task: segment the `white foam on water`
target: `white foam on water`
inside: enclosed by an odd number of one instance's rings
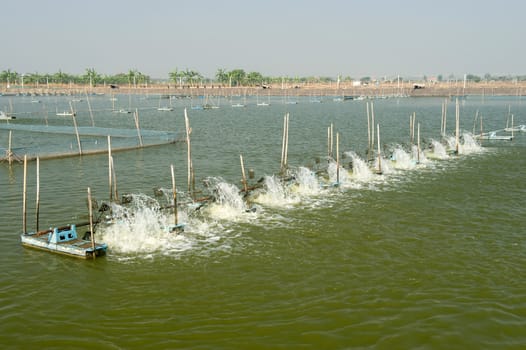
[[[352,160],[352,166],[351,179],[362,182],[367,182],[373,180],[375,177],[375,175],[369,167],[367,163],[355,153],[351,151],[344,153],[345,157],[350,157]]]
[[[393,152],[392,157],[391,156],[393,167],[396,169],[401,169],[405,170],[414,169],[416,166],[416,161],[412,158],[410,154],[403,150],[401,146],[397,146]]]
[[[443,144],[436,140],[432,139],[431,141],[432,147],[432,153],[430,156],[437,159],[447,159],[450,157],[448,156],[446,148]]]
[[[292,193],[291,188],[292,183],[285,183],[278,178],[278,177],[274,175],[270,176],[266,175],[264,182],[265,191],[256,196],[253,200],[257,203],[271,207],[290,207],[299,203],[301,198],[296,194]]]
[[[295,193],[301,196],[310,196],[317,195],[321,193],[321,188],[319,180],[316,175],[313,171],[305,167],[300,167],[294,171],[295,183],[291,190]]]

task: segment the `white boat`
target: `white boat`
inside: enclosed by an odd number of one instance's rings
[[[20,235],[22,245],[51,252],[80,258],[89,259],[98,256],[106,255],[107,244],[92,241],[91,239],[79,238],[77,234],[76,225],[73,224],[62,227],[56,227],[37,232],[24,233]]]
[[[113,112],[123,114],[127,114],[132,113],[128,110],[124,109],[118,109],[120,110],[116,110]]]
[[[75,114],[71,112],[63,111],[65,112],[59,112],[55,114],[58,116],[74,116]]]
[[[9,120],[16,119],[15,117],[11,115],[4,112],[5,111],[0,111],[0,120]]]
[[[158,107],[157,110],[160,111],[171,111],[175,110],[171,107],[166,107],[167,106],[163,107]]]
[[[479,140],[498,140],[509,141],[513,140],[513,136],[509,135],[497,135],[497,132],[495,131],[491,131],[493,132],[483,133],[485,134],[476,135],[475,138]]]

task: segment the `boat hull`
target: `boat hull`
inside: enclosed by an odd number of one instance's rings
[[[26,233],[21,235],[21,242],[23,246],[51,252],[53,253],[86,259],[90,259],[94,257],[102,256],[106,254],[107,246],[105,243],[95,243],[95,249],[93,249],[91,241],[80,239],[66,242],[52,243],[48,242],[48,235],[43,235],[39,236],[35,233]]]

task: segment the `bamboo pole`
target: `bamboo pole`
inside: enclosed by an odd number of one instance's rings
[[[12,129],[11,131],[10,129],[9,134],[8,150],[7,153],[8,161],[9,165],[12,165],[13,158],[12,149]]]
[[[27,207],[27,201],[26,203],[27,195],[27,155],[24,155],[24,161],[23,182],[23,232],[26,233],[27,231],[27,221],[26,223],[27,213],[26,211]]]
[[[331,126],[327,127],[327,157],[331,158],[330,141],[330,127]]]
[[[286,113],[284,116],[283,123],[282,142],[281,159],[280,166],[280,170],[282,174],[283,174],[285,170],[284,167],[285,151],[286,133]]]
[[[185,125],[186,131],[187,153],[187,171],[188,179],[187,177],[188,183],[188,192],[191,193],[191,188],[192,179],[193,167],[191,159],[191,147],[190,138],[191,130],[187,113],[187,109],[185,107],[184,111]]]
[[[39,229],[39,218],[40,198],[40,172],[39,168],[40,168],[39,162],[39,158],[37,156],[36,163],[36,230],[38,233]]]
[[[440,135],[443,136],[444,136],[443,130],[444,124],[444,102],[442,102],[441,109],[442,107],[441,112],[441,118]]]
[[[515,115],[511,114],[511,135],[513,141],[514,135],[514,116]]]
[[[368,147],[367,145],[368,151],[371,149],[371,132],[370,119],[369,102],[366,102],[367,124],[368,142]]]
[[[175,180],[174,170],[174,166],[172,163],[171,168],[172,187],[172,191],[174,206],[174,223],[177,227],[178,223],[178,217],[177,198],[177,192]]]
[[[340,179],[340,172],[339,174],[340,169],[339,150],[339,133],[336,133],[336,172],[337,182],[339,185]]]
[[[420,123],[418,123],[417,128],[417,163],[420,163],[420,153],[421,149],[420,138]]]
[[[86,90],[85,89],[85,93],[88,106],[91,122],[92,127],[94,127],[95,126],[93,114],[91,105],[90,101],[89,96]]]
[[[92,202],[91,191],[90,187],[87,188],[88,198],[89,218],[89,224],[91,236],[92,254],[93,259],[97,258],[96,257],[95,242],[93,227],[93,217]]]
[[[112,161],[111,142],[111,136],[107,135],[108,151],[108,171],[109,191],[109,199],[111,203],[113,196],[112,171]]]
[[[374,110],[374,105],[372,101],[371,103],[371,149],[374,149],[374,141],[375,137],[374,128],[375,123]]]
[[[77,125],[75,113],[73,113],[72,117],[74,125],[76,137],[77,139],[78,148],[79,152],[79,155],[82,155],[82,150],[80,138]]]
[[[455,150],[456,154],[459,154],[459,146],[460,138],[459,121],[460,117],[459,104],[458,97],[456,100],[456,117],[455,136]]]
[[[475,135],[475,131],[477,122],[479,115],[479,111],[477,108],[476,112],[473,125],[473,135]]]
[[[285,170],[288,166],[288,148],[289,130],[289,113],[287,113],[286,116],[286,130],[285,147],[284,158],[284,162]]]
[[[137,107],[136,110],[134,114],[135,123],[138,135],[138,136],[140,147],[143,147],[143,143],[142,136],[140,130],[139,115]]]
[[[377,143],[378,161],[378,173],[380,174],[382,173],[381,160],[381,154],[380,141],[379,124],[377,124]]]
[[[240,155],[240,160],[242,175],[242,181],[245,193],[246,192],[248,192],[247,182],[244,165],[243,158],[241,154]]]
[[[112,156],[111,158],[111,166],[113,177],[113,182],[114,198],[115,202],[119,203],[119,197],[117,187],[117,181],[116,174],[114,166],[114,161]]]

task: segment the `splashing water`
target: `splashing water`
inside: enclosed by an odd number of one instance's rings
[[[350,184],[350,176],[347,170],[340,166],[338,169],[336,162],[330,162],[327,169],[329,177],[329,182],[332,184],[338,183],[341,184]]]
[[[431,140],[433,152],[433,157],[440,159],[445,159],[449,158],[446,149],[444,145],[438,141],[434,140]]]
[[[262,204],[272,207],[289,207],[300,202],[300,198],[297,196],[291,193],[289,184],[282,182],[279,178],[274,175],[270,176],[265,176],[265,187],[266,191],[258,195],[255,199],[256,202]]]
[[[471,133],[464,133],[462,136],[463,142],[460,147],[459,152],[462,154],[466,154],[479,153],[483,151],[482,147],[473,136]]]
[[[393,162],[394,160],[394,168],[399,169],[413,169],[416,165],[416,161],[412,159],[411,155],[404,151],[401,147],[402,146],[397,146],[393,152],[392,157]]]
[[[188,248],[188,243],[184,241],[184,237],[173,233],[168,232],[167,227],[174,222],[173,214],[161,211],[159,203],[154,199],[143,194],[132,194],[130,206],[124,206],[113,203],[111,204],[113,216],[112,222],[106,226],[101,227],[100,231],[101,239],[110,246],[112,251],[120,253],[150,253],[162,250],[175,248],[184,250]],[[181,213],[177,216],[182,220],[186,219],[186,213]]]
[[[238,187],[232,184],[226,182],[219,178],[210,178],[208,181],[212,186],[215,197],[215,202],[206,207],[205,212],[212,218],[218,220],[231,220],[233,221],[238,220],[246,213],[248,208],[242,196]]]
[[[419,150],[417,145],[412,145],[412,157],[413,159],[416,163],[416,165],[421,164],[427,163],[428,161],[427,157],[425,155],[424,151],[421,149]]]
[[[345,156],[352,158],[352,178],[359,181],[368,181],[370,180],[375,176],[365,161],[361,158],[354,152],[345,152]]]
[[[319,182],[314,172],[309,169],[305,167],[299,167],[295,172],[296,186],[293,187],[293,190],[297,193],[301,195],[314,195],[319,194],[321,190]]]
[[[471,133],[466,133],[462,134],[462,139],[458,146],[458,154],[466,154],[479,153],[484,151],[484,150],[473,136]],[[451,150],[456,150],[456,141],[454,136],[446,137],[447,144]]]

